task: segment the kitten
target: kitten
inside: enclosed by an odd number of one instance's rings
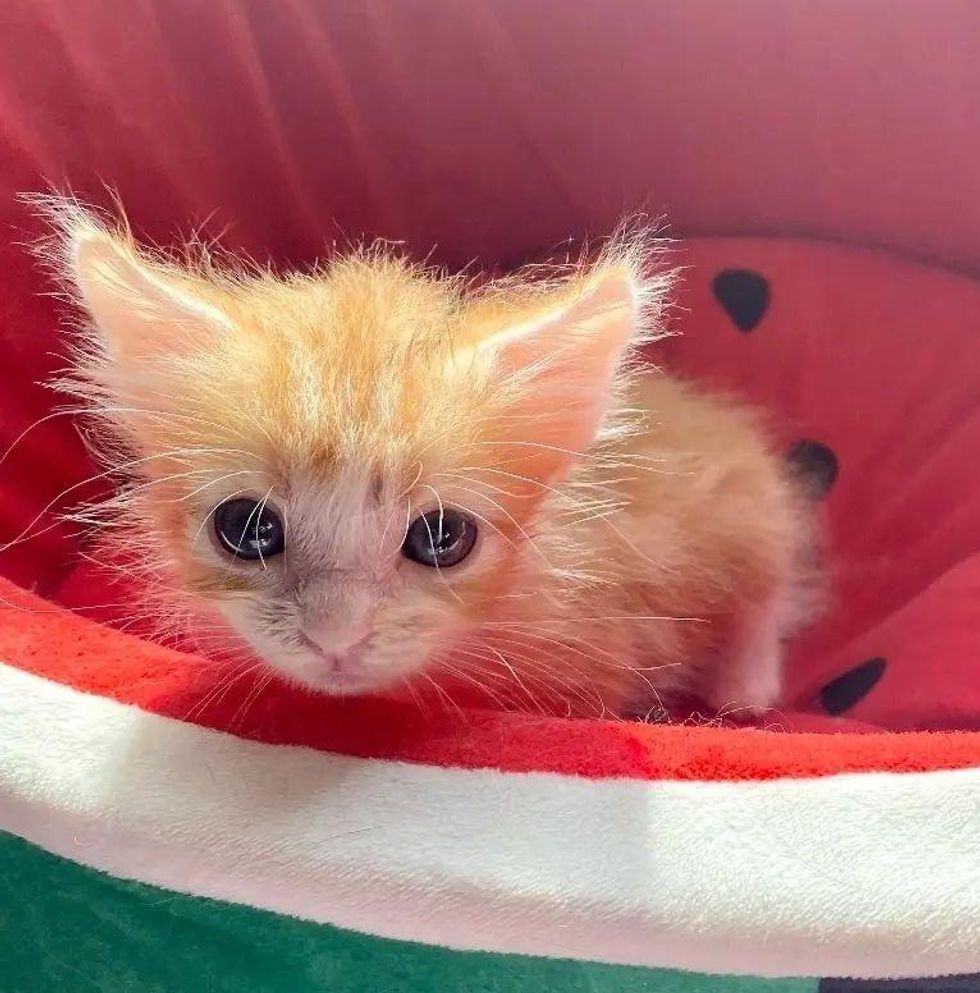
[[[644,712],[680,694],[695,694],[715,708],[767,709],[780,699],[782,642],[810,611],[804,568],[814,536],[805,500],[770,447],[753,411],[732,400],[710,396],[641,362],[639,347],[657,338],[670,277],[648,272],[649,241],[641,232],[618,236],[592,261],[475,284],[406,261],[384,247],[358,250],[302,275],[214,264],[203,248],[188,262],[138,248],[128,231],[108,226],[71,202],[56,203],[61,271],[88,319],[79,334],[70,385],[106,428],[108,462],[129,472],[116,529],[151,564],[150,573],[197,616],[215,618],[257,658],[290,679],[335,695],[374,692],[423,681],[480,686],[504,705],[591,714]]]

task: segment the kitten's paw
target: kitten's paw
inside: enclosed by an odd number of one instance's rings
[[[780,703],[783,689],[783,652],[780,617],[776,610],[768,608],[743,619],[736,627],[736,633],[727,651],[722,654],[706,675],[704,698],[723,717],[759,717]]]
[[[751,653],[719,660],[717,669],[709,680],[705,696],[707,704],[722,717],[760,717],[782,702],[782,648],[778,645],[763,647],[759,646]]]

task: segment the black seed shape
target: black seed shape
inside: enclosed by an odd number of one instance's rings
[[[833,450],[823,443],[809,439],[801,439],[794,442],[788,449],[785,455],[786,461],[796,476],[803,482],[812,498],[819,499],[827,495],[835,483],[839,473],[839,462]]]
[[[738,329],[744,333],[750,332],[758,325],[768,308],[770,300],[770,290],[768,281],[758,273],[747,270],[732,269],[723,271],[714,277],[712,285],[714,295]]]
[[[882,677],[887,666],[887,660],[882,657],[875,657],[844,673],[826,685],[820,692],[820,700],[825,710],[833,716],[837,716],[852,708],[872,690]]]
[[[862,980],[825,978],[820,981],[818,993],[980,993],[980,974],[973,974],[933,978],[928,978],[897,980]]]

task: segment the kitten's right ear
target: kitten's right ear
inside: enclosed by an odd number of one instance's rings
[[[83,223],[67,231],[67,260],[71,279],[77,289],[79,301],[88,312],[99,331],[109,359],[116,362],[139,361],[203,347],[217,334],[232,329],[227,316],[207,302],[199,299],[160,268],[143,258],[127,240],[93,224]]]

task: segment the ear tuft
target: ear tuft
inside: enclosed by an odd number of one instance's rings
[[[597,280],[568,311],[567,320],[575,332],[594,336],[593,346],[601,369],[611,378],[624,354],[639,332],[638,293],[630,275],[625,269],[615,269],[601,274]]]
[[[122,361],[172,354],[206,344],[214,334],[232,329],[226,315],[182,286],[180,277],[143,258],[125,238],[113,234],[88,220],[66,231],[68,273],[77,290],[79,301],[91,316],[103,340],[110,358]]]
[[[568,376],[578,379],[584,378],[596,386],[607,386],[637,329],[637,295],[628,272],[618,269],[597,274],[596,278],[585,283],[573,297],[528,321],[494,334],[483,340],[479,349],[508,371],[525,371],[532,377],[551,368],[553,377]]]
[[[108,295],[124,296],[146,283],[146,279],[134,262],[132,254],[126,251],[121,241],[106,231],[93,226],[87,226],[69,231],[68,249],[67,253],[71,276],[79,292],[82,301],[90,310]]]

